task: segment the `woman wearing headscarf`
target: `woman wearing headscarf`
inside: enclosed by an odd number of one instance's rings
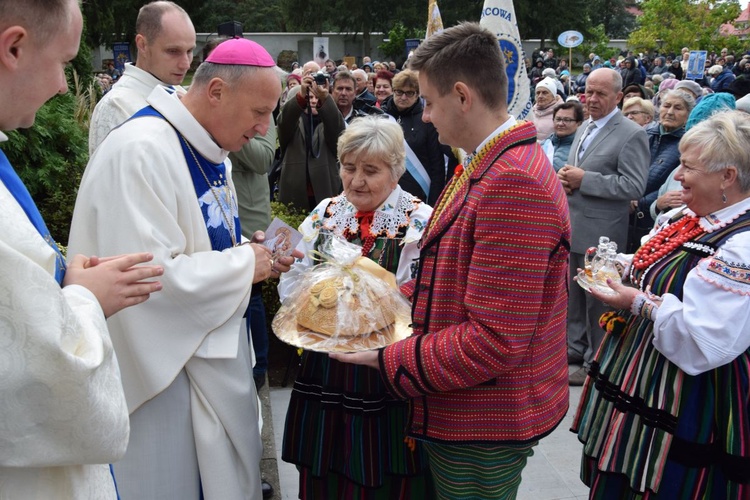
[[[544,64],[544,60],[540,57],[535,60],[534,67],[530,69],[529,77],[531,81],[531,86],[537,86],[535,85],[544,78],[543,73],[544,68],[545,70]]]
[[[611,295],[593,289],[592,295],[618,310],[601,317],[607,332],[586,380],[572,428],[583,444],[582,479],[591,488],[589,496],[595,499],[685,499],[750,498],[750,416],[750,315],[746,314],[750,307],[750,177],[750,116],[732,111],[716,114],[684,134],[679,147],[682,162],[674,177],[681,183],[684,205],[659,217],[656,229],[634,255],[624,257],[627,286],[610,282]]]
[[[671,64],[668,69],[669,72],[674,75],[675,79],[682,80],[684,73],[681,65],[681,61],[679,59],[675,59]]]
[[[628,57],[624,60],[623,67],[620,71],[623,83],[623,89],[631,85],[639,85],[641,78],[641,74],[636,64],[635,58],[631,56],[632,57]]]
[[[662,95],[666,95],[667,91],[674,89],[679,82],[679,80],[675,78],[667,78],[660,82],[659,87],[659,92],[654,96],[653,101],[654,106],[657,110],[660,105]]]
[[[538,83],[535,90],[535,103],[532,109],[531,120],[537,128],[537,142],[542,143],[554,132],[553,111],[556,105],[563,103],[563,99],[558,95],[556,81],[549,77],[546,77]]]
[[[577,76],[573,81],[573,88],[574,92],[579,93],[585,92],[585,87],[586,81],[592,69],[590,63],[584,63],[582,73]]]
[[[377,369],[333,360],[327,354],[305,351],[291,397],[284,430],[282,459],[297,465],[300,471],[299,496],[302,500],[319,499],[364,500],[434,498],[424,451],[418,442],[413,450],[404,442],[408,403],[390,397]],[[326,232],[340,236],[361,247],[362,254],[394,274],[399,286],[414,278],[415,262],[419,257],[418,243],[432,209],[399,187],[398,181],[405,170],[404,137],[400,126],[394,121],[372,116],[354,119],[338,140],[338,149],[344,193],[321,201],[299,228],[304,237],[297,248],[307,256],[298,261],[279,283],[279,293],[282,301],[298,286],[303,272],[315,264],[309,252],[322,244]]]
[[[651,75],[660,75],[669,70],[665,65],[665,61],[666,61],[665,57],[661,56],[657,56],[654,60],[654,65],[651,70]]]
[[[302,80],[300,75],[293,73],[289,73],[286,78],[286,86],[280,98],[279,106],[283,106],[287,102],[290,91],[295,87],[300,85]]]

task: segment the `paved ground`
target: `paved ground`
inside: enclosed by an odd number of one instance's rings
[[[541,440],[523,473],[522,483],[518,495],[518,500],[559,500],[568,499],[583,500],[588,498],[588,488],[579,480],[579,469],[581,446],[576,437],[569,429],[581,392],[581,388],[571,388],[570,401],[570,408],[564,420],[552,434]],[[280,454],[283,426],[290,395],[291,388],[270,387],[270,408],[272,415],[278,468],[279,488],[274,499],[293,500],[297,498],[298,476],[296,468],[290,464],[281,461]]]

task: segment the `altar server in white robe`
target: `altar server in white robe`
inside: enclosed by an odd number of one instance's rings
[[[9,137],[0,132],[0,497],[0,499],[117,499],[115,487],[108,463],[119,459],[125,453],[129,430],[125,398],[105,319],[123,308],[146,301],[150,293],[160,290],[160,282],[152,280],[164,270],[159,266],[133,266],[151,259],[150,254],[142,253],[106,259],[76,255],[66,264],[31,196],[1,148]],[[68,90],[64,67],[78,52],[83,20],[77,0],[0,0],[0,131],[6,131],[33,126],[37,110],[52,96]]]
[[[125,63],[123,74],[109,92],[104,95],[97,104],[92,115],[89,128],[89,153],[92,154],[110,131],[124,122],[131,116],[146,105],[146,98],[156,86],[173,87],[177,93],[184,93],[185,89],[180,86],[191,66],[196,45],[196,33],[190,18],[183,8],[171,1],[158,0],[146,4],[140,8],[136,21],[136,30],[135,43],[137,50],[136,63]]]
[[[265,134],[281,90],[273,59],[261,46],[243,38],[222,42],[196,71],[189,91],[182,98],[158,86],[147,99],[149,105],[108,135],[91,159],[84,174],[73,217],[69,246],[77,251],[125,252],[132,248],[147,248],[165,269],[164,292],[138,310],[113,318],[110,328],[121,369],[131,424],[131,441],[124,459],[113,466],[123,498],[198,500],[202,491],[207,500],[255,499],[261,496],[259,465],[261,451],[257,403],[243,320],[253,284],[288,270],[295,258],[286,256],[273,263],[267,248],[242,239],[235,194],[226,157],[229,151],[237,151],[256,134]]]

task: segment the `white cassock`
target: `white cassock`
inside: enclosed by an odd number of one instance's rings
[[[109,320],[131,418],[131,440],[125,458],[113,466],[123,499],[198,499],[201,485],[206,500],[261,498],[259,463],[262,449],[258,429],[258,408],[243,320],[251,290],[255,263],[253,249],[248,245],[213,251],[188,167],[175,128],[158,117],[142,117],[128,121],[108,135],[89,162],[80,187],[71,229],[69,252],[102,255],[147,251],[154,253],[154,263],[164,266],[163,289],[144,304],[120,312]],[[147,100],[173,124],[199,154],[214,163],[221,163],[227,156],[176,97],[157,87]]]
[[[89,154],[92,155],[95,150],[112,130],[124,122],[139,110],[147,105],[146,99],[156,86],[169,86],[150,73],[137,67],[132,63],[126,63],[123,74],[109,92],[102,96],[95,108],[91,118],[89,132]],[[185,90],[179,86],[174,86],[175,91],[179,94],[184,94]]]
[[[116,495],[108,464],[123,456],[128,440],[128,417],[117,364],[103,313],[94,295],[86,289],[77,285],[61,288],[55,279],[55,253],[40,235],[4,184],[0,182],[0,276],[0,500],[62,499],[115,499]],[[6,139],[0,132],[0,142]]]

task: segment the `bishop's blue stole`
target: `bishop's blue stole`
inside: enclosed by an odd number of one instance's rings
[[[241,229],[236,200],[233,193],[228,188],[225,163],[212,163],[192,147],[182,135],[175,129],[180,141],[183,152],[193,183],[196,194],[205,222],[211,244],[213,250],[220,251],[233,246],[230,224],[228,218],[232,220],[236,243],[241,241]],[[171,124],[165,117],[151,106],[147,106],[133,115],[130,120],[146,116],[158,117]]]
[[[38,209],[26,187],[10,164],[5,154],[0,149],[0,180],[6,187],[24,211],[29,220],[43,238],[56,253],[55,270],[55,279],[61,286],[64,278],[66,267],[65,260],[58,246],[52,237]]]

